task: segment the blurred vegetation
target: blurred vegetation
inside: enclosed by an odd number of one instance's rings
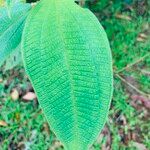
[[[150,89],[150,14],[150,0],[93,0],[85,2],[80,2],[78,3],[84,7],[88,7],[97,16],[107,33],[110,43],[113,57],[114,79],[114,94],[110,111],[110,114],[104,129],[91,148],[93,150],[150,150]],[[24,72],[24,70],[20,65],[11,71],[4,71],[2,67],[0,70],[0,150],[16,150],[20,149],[33,150],[43,150],[64,149],[48,126],[46,120],[41,111],[36,99],[32,100],[33,99],[26,95],[34,92],[29,81]],[[0,0],[0,5],[4,3]],[[29,99],[24,97],[25,96],[29,97]]]
[[[0,6],[3,6],[4,5],[4,1],[2,0],[0,0]]]

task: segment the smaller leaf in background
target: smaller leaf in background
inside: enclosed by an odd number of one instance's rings
[[[31,92],[28,92],[27,94],[23,96],[23,99],[29,101],[35,99],[36,97],[35,93]]]
[[[4,126],[5,127],[9,125],[5,122],[6,121],[0,120],[0,121],[0,126]]]
[[[15,89],[11,92],[11,96],[12,100],[16,101],[17,99],[18,101],[19,96],[19,92]]]
[[[11,17],[11,11],[13,7],[16,3],[20,2],[20,0],[5,0],[5,5],[7,9],[7,12],[10,19]]]
[[[133,19],[129,16],[120,14],[116,14],[115,16],[117,19],[121,19],[129,21],[131,21]]]
[[[1,7],[0,10],[0,46],[1,44],[0,51],[0,67],[4,64],[5,60],[9,57],[12,52],[16,50],[16,49],[20,43],[22,35],[22,33],[24,26],[25,21],[28,13],[31,8],[31,5],[29,4],[21,3],[17,3],[13,6],[11,14],[11,20],[8,16],[7,12],[7,8],[5,7]]]
[[[9,70],[13,68],[19,64],[22,64],[21,54],[20,49],[21,48],[20,45],[14,50],[13,51],[12,53],[11,53],[6,61],[6,63],[4,67],[4,71],[5,71]]]

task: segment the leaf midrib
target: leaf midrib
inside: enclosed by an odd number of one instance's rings
[[[96,59],[93,57],[96,57],[94,52],[91,50],[89,51],[91,55],[89,55],[93,58],[91,60],[94,68],[96,69],[94,69],[95,75],[95,76],[99,76],[98,69],[96,62],[94,60]],[[70,10],[71,7],[68,7],[66,3],[63,4],[67,6],[65,7],[68,8],[68,11],[71,15],[72,13],[72,16],[77,23],[79,27],[79,23],[81,25],[82,22],[79,22],[72,12],[71,8]],[[98,87],[100,87],[100,82],[99,78],[96,78],[97,80]],[[84,33],[81,29],[80,32],[80,34],[83,35],[83,37],[85,37],[86,41],[87,40],[85,36],[84,36]],[[78,137],[79,142],[81,140],[79,136]],[[99,88],[99,92],[100,94],[100,90]],[[62,27],[58,28],[61,29],[61,28]],[[80,27],[78,28],[80,29]],[[91,144],[90,142],[89,144]],[[77,128],[78,130],[78,127]]]
[[[74,115],[73,114],[74,118],[74,128],[71,130],[74,130],[75,138],[77,138],[77,139],[79,143],[80,139],[78,135],[79,135],[79,130],[77,124],[78,126],[78,118],[77,120],[78,116],[77,118],[78,115],[76,106],[75,108],[76,104],[74,91],[74,88],[72,84],[73,84],[72,76],[70,72],[71,72],[70,66],[68,60],[67,62],[67,58],[69,58],[66,47],[64,43],[65,43],[64,40],[64,36],[62,31],[61,30],[61,24],[59,15],[57,10],[61,9],[59,8],[57,8],[57,4],[55,3],[58,3],[54,0],[55,4],[56,12],[56,22],[58,22],[58,27],[57,29],[61,39],[63,47],[64,47],[64,53],[63,51],[65,63],[68,71],[70,84],[71,90],[71,97]],[[63,4],[65,4],[64,2]]]

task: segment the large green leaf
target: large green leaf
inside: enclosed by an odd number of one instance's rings
[[[51,127],[57,136],[62,142],[67,150],[86,150],[93,142],[103,127],[107,117],[110,105],[112,94],[112,61],[110,49],[106,34],[104,30],[94,15],[89,10],[81,8],[71,0],[43,0],[31,11],[27,19],[23,35],[22,46],[23,58],[26,71],[33,85],[38,97],[39,102]]]
[[[21,42],[21,38],[24,25],[25,20],[27,16],[28,11],[31,9],[31,5],[30,4],[18,3],[17,4],[16,3],[12,9],[11,14],[11,18],[9,17],[7,12],[7,8],[3,7],[0,8],[0,46],[0,67],[3,64],[6,59],[11,53],[12,51],[16,49],[16,48],[19,44]]]

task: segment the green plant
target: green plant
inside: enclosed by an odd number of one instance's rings
[[[9,57],[13,58],[14,51],[18,51],[20,45],[22,33],[24,26],[25,20],[30,9],[31,9],[31,5],[30,4],[16,3],[11,10],[11,15],[9,18],[8,14],[7,9],[2,7],[0,10],[0,42],[1,46],[0,53],[0,67],[4,62],[8,57]],[[16,60],[18,60],[17,58]]]
[[[106,34],[96,18],[89,10],[81,8],[72,1],[70,0],[42,0],[30,11],[26,21],[23,33],[21,37],[22,30],[18,30],[22,25],[25,19],[29,9],[25,10],[25,15],[16,11],[15,14],[21,14],[21,16],[11,16],[11,18],[7,17],[8,22],[15,20],[4,30],[2,30],[1,38],[0,42],[5,44],[0,55],[2,59],[1,64],[6,60],[13,50],[21,43],[21,51],[26,72],[30,79],[38,97],[39,102],[49,123],[59,139],[63,142],[65,148],[71,150],[85,150],[92,144],[96,137],[103,127],[109,110],[112,93],[112,63],[109,45]],[[3,33],[6,29],[11,29],[5,37]],[[6,26],[2,16],[2,24],[2,29]],[[4,38],[7,42],[2,42]],[[26,5],[31,6],[27,4],[23,4],[24,7]],[[16,31],[13,33],[10,31]]]

